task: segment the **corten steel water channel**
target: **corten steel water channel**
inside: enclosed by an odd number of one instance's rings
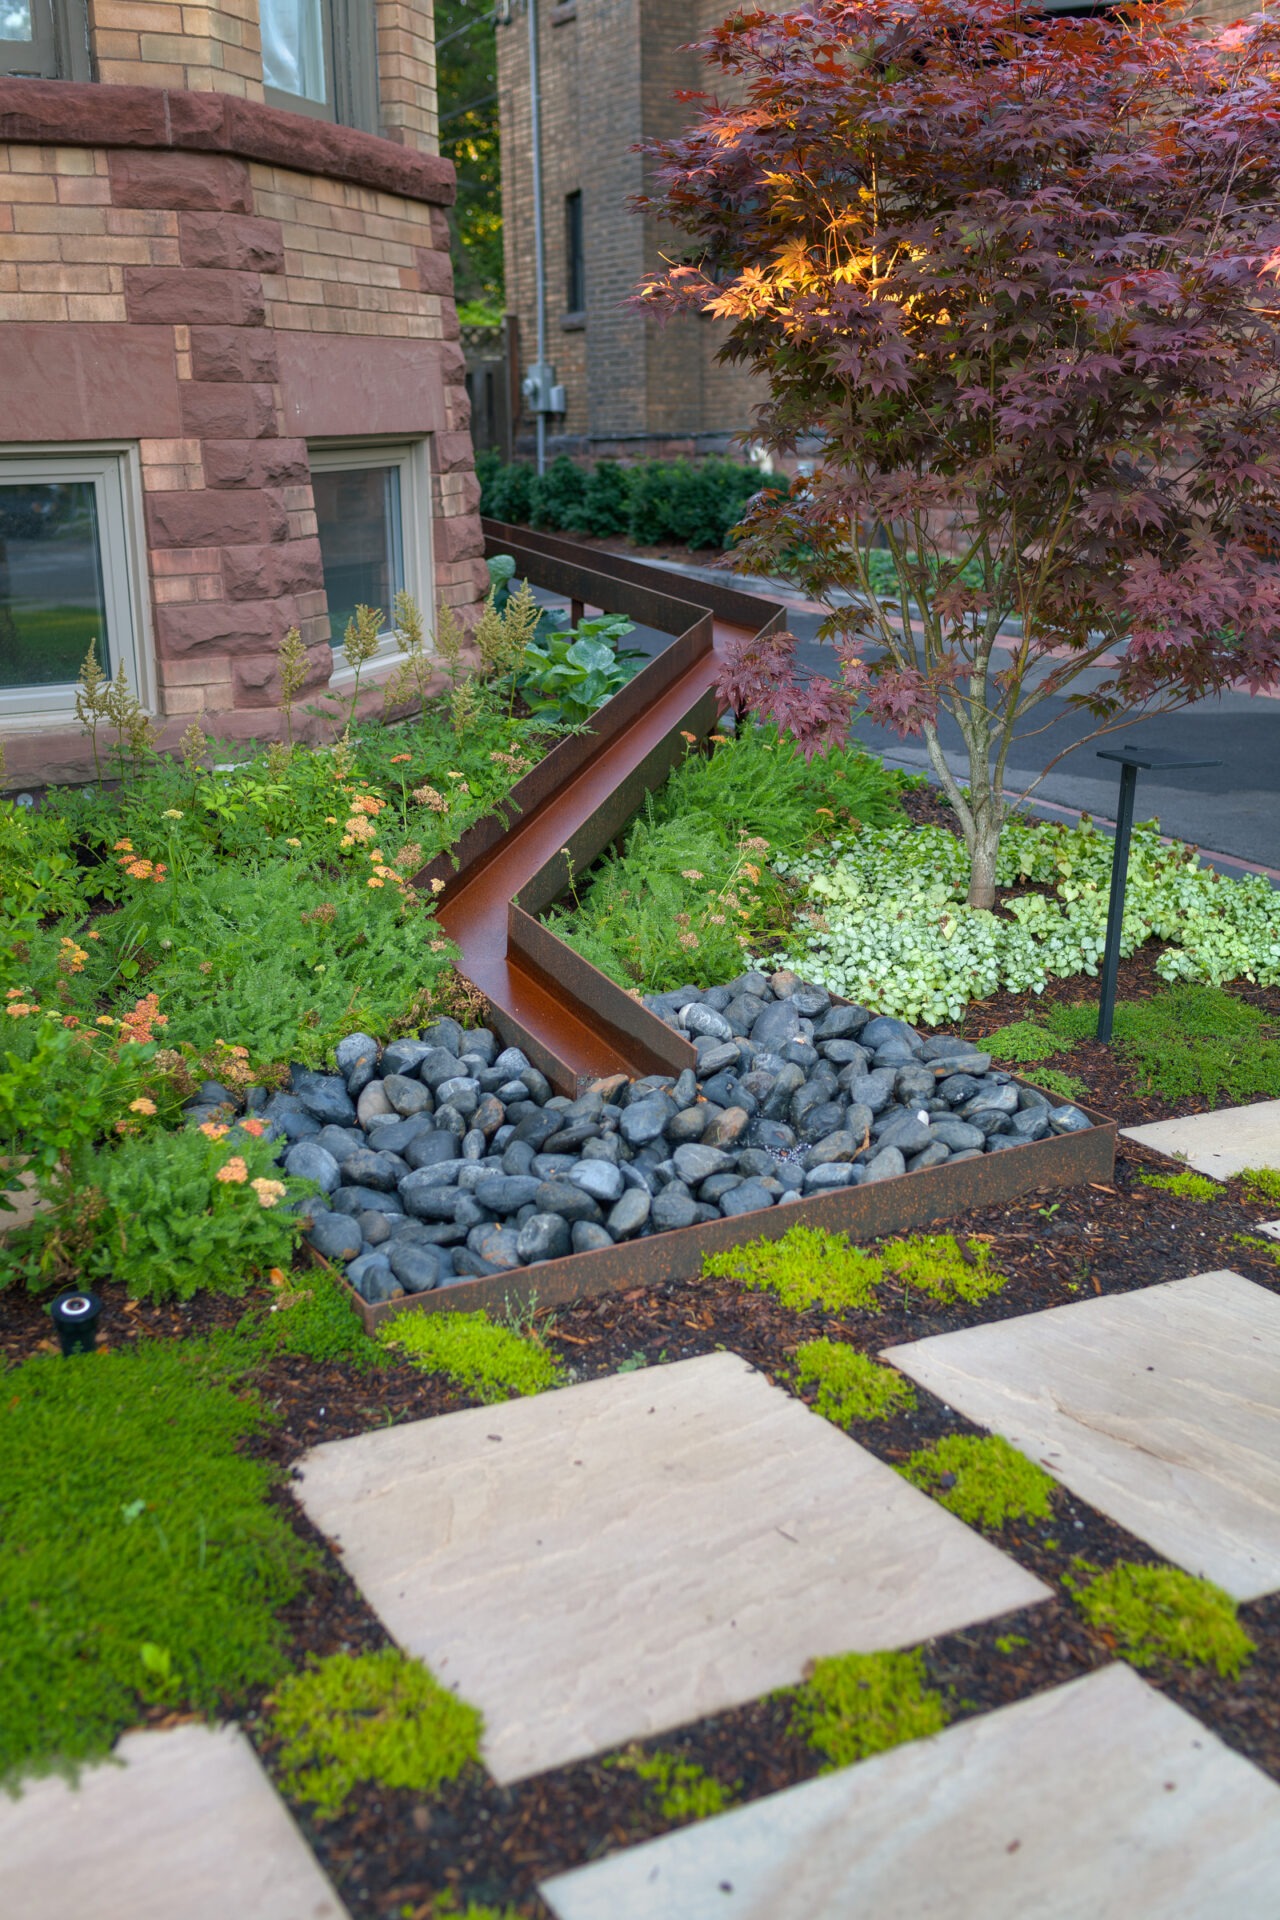
[[[436,917],[461,951],[461,969],[491,1003],[491,1023],[507,1044],[520,1045],[561,1092],[615,1074],[676,1073],[697,1062],[692,1045],[558,939],[538,918],[592,863],[688,750],[688,734],[703,739],[714,727],[719,705],[713,690],[722,647],[737,636],[773,631],[784,624],[783,607],[733,588],[681,582],[677,595],[663,569],[525,529],[484,522],[487,552],[513,555],[519,577],[572,601],[576,616],[587,605],[678,636],[597,714],[587,732],[561,741],[511,792],[504,817],[488,816],[414,878],[420,889],[437,882]],[[407,1307],[428,1310],[556,1304],[617,1289],[694,1278],[705,1254],[806,1223],[864,1240],[937,1221],[1034,1190],[1113,1178],[1116,1125],[1093,1114],[1094,1128],[810,1199],[478,1278],[438,1291],[373,1306],[350,1294],[368,1331]]]

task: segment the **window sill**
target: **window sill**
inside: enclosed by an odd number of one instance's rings
[[[562,332],[580,331],[585,330],[587,318],[585,311],[563,313],[559,323]]]
[[[577,0],[561,0],[552,8],[549,18],[551,27],[567,24],[577,19]]]

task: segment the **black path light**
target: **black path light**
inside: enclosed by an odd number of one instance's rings
[[[1098,751],[1097,758],[1118,762],[1121,770],[1116,822],[1109,906],[1096,1037],[1105,1043],[1111,1040],[1119,964],[1128,862],[1138,772],[1218,766],[1222,762],[1209,758],[1192,758],[1155,749],[1145,749],[1126,743],[1122,748]]]
[[[79,1352],[91,1352],[95,1345],[97,1324],[102,1311],[102,1301],[97,1295],[87,1290],[61,1293],[53,1302],[50,1311],[64,1357]]]

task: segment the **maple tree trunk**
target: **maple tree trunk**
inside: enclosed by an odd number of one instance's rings
[[[967,747],[969,766],[968,787],[961,787],[948,762],[935,726],[927,721],[922,729],[930,759],[958,817],[971,864],[967,902],[972,907],[990,910],[995,904],[995,876],[1000,837],[1004,819],[1004,805],[1001,793],[1003,753],[999,754],[1000,775],[992,763],[993,744],[985,717],[978,719],[962,706],[953,710]]]

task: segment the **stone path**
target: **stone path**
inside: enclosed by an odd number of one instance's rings
[[[1280,1588],[1280,1296],[1232,1272],[1221,1270],[1123,1295],[1104,1297],[888,1349],[883,1357],[976,1423],[1003,1435],[1077,1494],[1178,1565],[1213,1580],[1242,1601]]]
[[[559,1920],[844,1920],[863,1914],[879,1920],[1260,1920],[1275,1920],[1280,1882],[1280,1788],[1126,1667],[1113,1667],[549,1881],[541,1889]]]
[[[800,1680],[806,1661],[828,1653],[899,1648],[1045,1599],[1048,1589],[835,1428],[731,1353],[720,1353],[325,1444],[305,1456],[296,1490],[312,1522],[342,1548],[344,1564],[393,1637],[486,1715],[485,1764],[504,1784],[745,1702]]]
[[[115,1762],[84,1769],[76,1789],[56,1777],[30,1783],[16,1800],[0,1795],[0,1913],[8,1920],[348,1920],[343,1908],[242,1733],[230,1726],[215,1730],[195,1723],[164,1731],[127,1733],[116,1746]]]
[[[1280,1100],[1272,1100],[1120,1130],[1122,1135],[1185,1163],[1202,1174],[1225,1180],[1250,1167],[1280,1168]]]

